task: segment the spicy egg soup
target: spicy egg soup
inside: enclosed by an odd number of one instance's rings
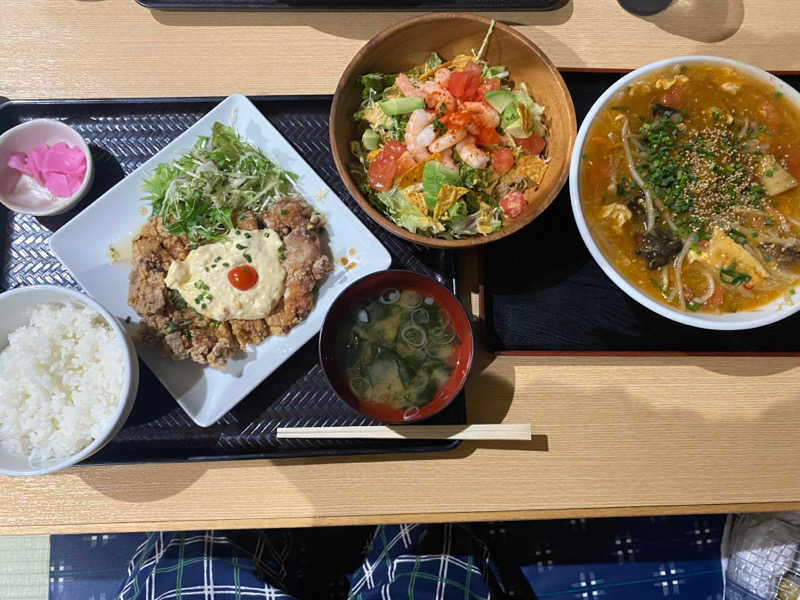
[[[588,226],[603,254],[626,279],[657,300],[683,310],[723,313],[754,309],[784,295],[791,296],[800,274],[800,110],[771,86],[736,69],[707,64],[678,65],[639,79],[616,94],[598,114],[583,148],[580,175],[581,206]]]

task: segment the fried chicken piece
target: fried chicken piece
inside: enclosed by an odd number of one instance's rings
[[[170,354],[178,359],[190,358],[199,363],[209,365],[224,370],[227,359],[238,351],[239,345],[226,324],[215,324],[191,310],[179,294],[167,288],[164,281],[172,260],[184,260],[190,250],[186,240],[172,235],[164,229],[159,219],[152,216],[132,240],[132,268],[129,278],[129,290],[128,303],[143,319],[144,328],[143,337],[146,341],[160,345]]]
[[[164,283],[164,277],[158,271],[148,270],[144,264],[134,266],[129,276],[129,286],[128,303],[140,316],[144,317],[157,313],[163,309],[165,304],[166,287]]]
[[[266,322],[261,318],[256,320],[232,320],[228,321],[232,332],[240,348],[244,350],[246,345],[258,345],[271,334]]]
[[[243,230],[254,230],[258,229],[258,221],[254,212],[249,210],[235,213],[232,218],[233,222],[235,228]]]
[[[315,214],[313,208],[306,202],[299,198],[285,198],[270,206],[266,211],[262,212],[259,216],[262,222],[268,227],[276,231],[283,237],[296,229],[302,229],[313,230],[322,225],[322,218],[320,214]]]
[[[262,216],[267,225],[279,232],[287,231],[283,238],[285,249],[286,289],[280,303],[267,318],[267,323],[275,334],[284,334],[293,326],[305,318],[313,307],[317,282],[333,270],[329,257],[322,252],[319,236],[315,230],[322,222],[321,218],[316,219],[312,209],[305,201],[298,199],[283,199],[270,207]]]

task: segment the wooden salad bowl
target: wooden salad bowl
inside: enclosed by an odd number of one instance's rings
[[[526,83],[535,101],[545,106],[545,120],[549,133],[549,167],[541,184],[524,212],[495,233],[455,240],[441,239],[411,232],[395,224],[374,207],[359,190],[349,170],[355,159],[350,152],[350,141],[357,139],[358,124],[352,119],[361,102],[361,88],[357,79],[364,74],[374,72],[392,73],[404,71],[425,61],[434,50],[446,61],[459,54],[469,54],[480,47],[491,22],[485,18],[467,13],[433,13],[403,21],[377,34],[354,57],[345,69],[337,86],[331,109],[329,129],[333,157],[339,173],[350,193],[369,216],[383,227],[401,238],[426,246],[440,248],[461,248],[482,245],[510,235],[530,223],[549,206],[567,180],[570,157],[577,133],[574,105],[563,78],[548,57],[530,40],[509,26],[496,22],[484,56],[490,64],[505,65],[517,85]]]

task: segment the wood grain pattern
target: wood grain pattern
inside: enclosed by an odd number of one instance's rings
[[[416,13],[377,12],[340,14],[333,12],[272,13],[244,12],[164,12],[145,9],[132,0],[2,0],[0,8],[0,95],[16,99],[73,97],[224,96],[236,91],[247,94],[331,94],[347,62],[368,39],[384,28]],[[797,10],[795,0],[761,0],[745,12],[743,0],[708,2],[697,0],[675,0],[665,13],[644,19],[627,13],[613,0],[574,0],[561,9],[550,13],[514,11],[483,16],[498,16],[534,41],[559,67],[629,69],[666,56],[695,53],[721,54],[773,70],[800,70],[800,55],[796,51]]]
[[[800,451],[800,391],[796,386],[800,371],[796,358],[660,357],[498,357],[479,356],[468,390],[468,411],[472,423],[533,422],[533,439],[528,442],[465,442],[451,453],[318,459],[71,468],[63,473],[37,479],[0,479],[0,533],[219,527],[269,527],[380,522],[536,518],[601,514],[645,514],[715,510],[714,504],[737,510],[800,507],[800,487],[794,458]]]
[[[447,454],[73,468],[61,474],[35,479],[0,478],[0,534],[300,526],[409,521],[423,522],[799,509],[800,487],[794,458],[800,449],[797,432],[800,421],[800,368],[793,358],[499,357],[480,356],[467,390],[471,422],[534,422],[533,441],[483,444],[470,442]],[[248,94],[331,93],[344,66],[367,38],[411,13],[338,14],[334,13],[152,13],[130,0],[3,0],[0,4],[0,95],[16,98],[180,96],[226,95],[236,90]],[[800,70],[800,55],[795,50],[798,19],[794,0],[769,0],[744,13],[742,0],[718,3],[678,0],[661,16],[643,20],[623,12],[614,0],[576,0],[554,13],[505,12],[500,16],[534,41],[562,68],[628,68],[671,55],[706,52],[734,57],[777,71]],[[465,299],[474,299],[473,280],[463,291]]]

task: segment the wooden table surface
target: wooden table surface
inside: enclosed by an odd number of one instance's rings
[[[800,365],[794,357],[492,357],[480,352],[467,391],[470,422],[532,422],[535,436],[531,443],[465,443],[448,453],[362,457],[72,468],[60,474],[34,479],[0,478],[0,534],[127,531],[151,529],[262,527],[413,521],[452,521],[754,510],[800,509],[800,484],[795,463],[800,453]],[[346,62],[370,35],[411,13],[154,13],[129,0],[1,0],[0,5],[0,96],[15,98],[218,95],[331,93]],[[495,15],[518,26],[564,68],[631,68],[665,56],[683,53],[723,54],[778,71],[800,70],[796,31],[800,22],[794,0],[708,2],[699,0],[675,0],[666,13],[645,20],[623,12],[614,0],[577,0],[552,13],[511,12]],[[468,299],[476,283],[466,276],[462,286]]]

